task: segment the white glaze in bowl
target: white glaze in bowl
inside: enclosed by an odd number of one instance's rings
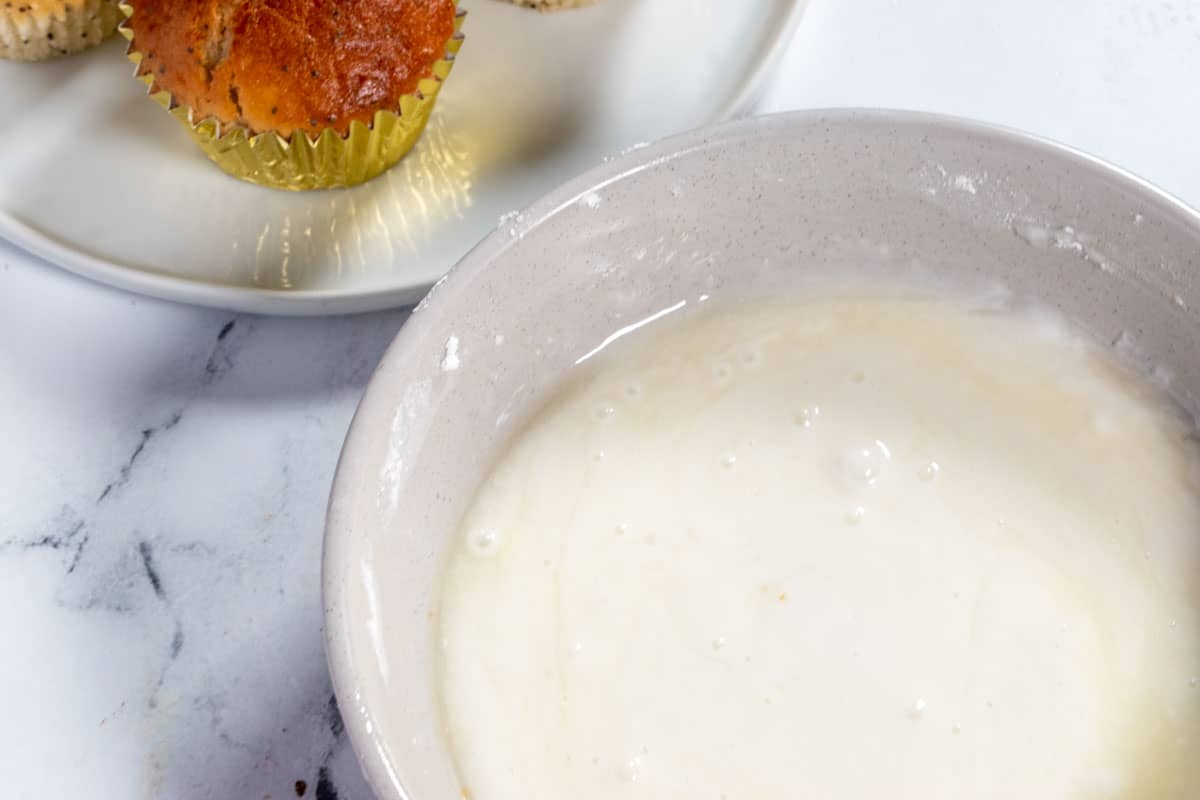
[[[1194,211],[1126,173],[1057,144],[965,121],[901,111],[800,112],[746,121],[672,138],[609,162],[544,198],[475,248],[420,306],[383,359],[351,427],[332,493],[325,544],[324,581],[329,662],[348,729],[372,786],[381,798],[457,798],[461,791],[439,732],[433,667],[434,587],[449,542],[481,476],[521,421],[576,362],[615,331],[701,295],[796,290],[849,269],[866,279],[934,282],[954,288],[998,287],[1056,308],[1102,342],[1123,342],[1122,355],[1146,370],[1166,367],[1173,396],[1194,414],[1200,382],[1200,219]]]

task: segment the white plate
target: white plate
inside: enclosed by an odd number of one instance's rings
[[[414,301],[511,209],[520,208],[570,175],[628,147],[736,114],[751,102],[771,58],[790,37],[804,0],[602,0],[594,7],[543,15],[493,0],[468,0],[464,46],[421,143],[400,165],[375,180],[354,189],[294,194],[257,187],[229,178],[206,160],[179,125],[146,96],[123,55],[124,41],[112,41],[90,53],[43,64],[0,64],[0,235],[69,270],[120,287],[168,299],[260,313],[313,314],[372,310]]]

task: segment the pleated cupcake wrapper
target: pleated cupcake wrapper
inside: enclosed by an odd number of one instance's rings
[[[115,30],[122,16],[114,0],[76,0],[64,5],[62,13],[38,20],[23,0],[0,1],[0,58],[30,61],[40,60],[81,51],[98,44]]]
[[[462,42],[461,26],[466,12],[458,8],[454,33],[446,44],[445,57],[433,64],[432,77],[421,80],[416,92],[402,97],[397,110],[377,110],[370,125],[352,120],[346,136],[329,127],[312,139],[304,131],[295,131],[289,140],[272,131],[253,135],[240,125],[223,125],[213,116],[196,121],[192,107],[179,103],[171,93],[158,87],[152,74],[141,74],[142,54],[136,50],[135,32],[124,21],[118,30],[130,43],[126,55],[136,65],[135,76],[148,86],[148,94],[183,124],[206,155],[230,175],[259,185],[294,191],[352,186],[375,177],[401,160],[419,139],[430,116],[443,81],[448,77]],[[119,5],[127,21],[134,13],[133,4]]]

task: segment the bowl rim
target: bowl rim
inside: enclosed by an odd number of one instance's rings
[[[890,124],[897,127],[934,129],[1028,150],[1048,158],[1066,160],[1085,170],[1109,178],[1200,233],[1200,211],[1143,178],[1104,159],[1062,142],[1007,126],[939,113],[885,108],[844,107],[781,112],[716,124],[668,137],[609,159],[557,187],[526,207],[517,218],[523,231],[531,230],[587,195],[653,167],[699,151],[783,129],[821,125],[849,126]],[[342,644],[350,634],[340,613],[337,565],[346,559],[338,499],[353,492],[346,482],[345,465],[352,462],[376,428],[363,412],[381,390],[380,369],[396,359],[398,354],[421,340],[436,321],[453,311],[470,279],[520,240],[504,225],[488,234],[440,279],[414,308],[379,361],[352,417],[335,469],[328,500],[323,535],[320,578],[323,615],[323,642],[334,693],[343,709],[351,708],[348,702],[356,697],[356,669]],[[361,714],[344,714],[345,729],[367,782],[378,796],[409,798],[407,792],[397,784]]]

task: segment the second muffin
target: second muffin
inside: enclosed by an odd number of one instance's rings
[[[418,139],[460,42],[457,30],[461,19],[454,0],[142,0],[122,7],[129,16],[121,31],[130,39],[130,55],[151,92],[185,123],[206,153],[224,169],[237,177],[278,188],[303,189],[350,185],[372,177],[397,162]]]
[[[81,51],[97,45],[114,31],[121,16],[115,0],[0,0],[0,58],[28,61],[37,61]]]

